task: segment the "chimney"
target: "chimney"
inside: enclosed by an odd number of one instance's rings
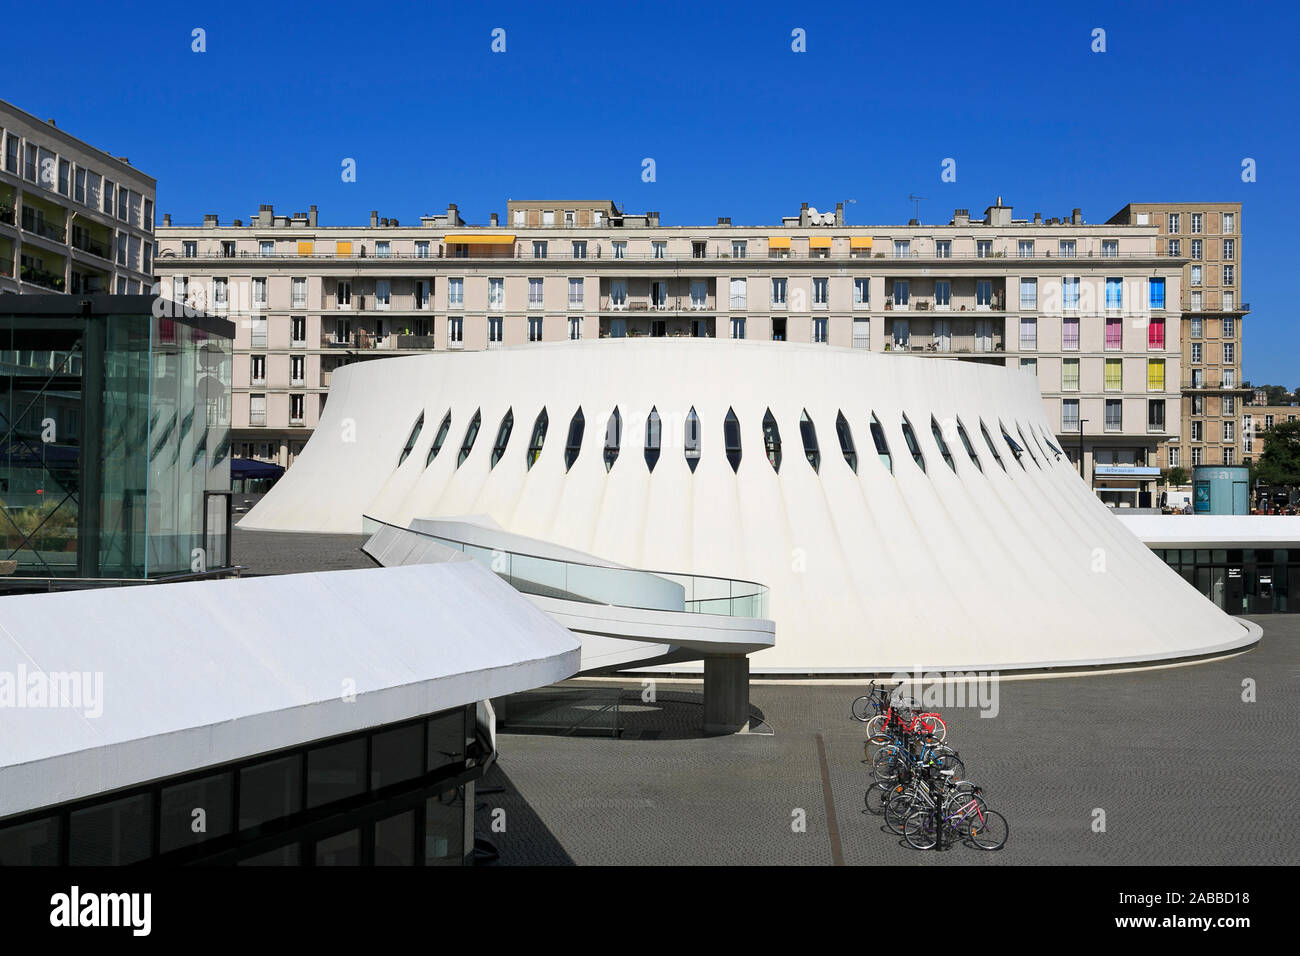
[[[1072,211],[1071,222],[1075,225],[1080,225],[1083,221],[1081,208],[1075,207]]]
[[[217,214],[204,214],[204,227],[219,227],[219,220]]]
[[[447,209],[447,224],[452,227],[460,226],[462,223],[457,204],[453,203],[449,203]]]
[[[659,227],[660,214],[658,211],[646,212],[647,227]]]
[[[836,203],[836,225],[841,227],[844,223],[844,204],[842,201]]]
[[[379,219],[377,210],[371,210],[369,218],[369,224],[371,228],[377,227],[379,223]]]
[[[314,228],[317,226],[317,206],[313,204],[309,208],[308,221],[310,226]]]
[[[1041,212],[1035,212],[1033,216],[1033,223],[1036,225],[1043,225],[1043,218]]]
[[[395,218],[390,220],[390,225],[393,227],[399,227],[399,221]]]
[[[389,219],[386,217],[380,219],[379,224],[380,227],[389,227]]]
[[[908,222],[908,226],[919,226],[919,220],[916,218],[910,218]]]
[[[970,220],[969,213],[969,209],[963,208],[956,208],[950,225],[968,225]]]
[[[48,118],[46,122],[53,127],[57,127],[56,121],[52,118]]]
[[[171,224],[171,217],[169,213],[163,214],[163,226],[168,228]]]
[[[499,226],[498,214],[494,212],[490,214],[490,226],[495,228]]]
[[[232,221],[232,225],[235,227],[242,227],[242,220],[237,218]]]

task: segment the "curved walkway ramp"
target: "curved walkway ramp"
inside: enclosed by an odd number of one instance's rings
[[[552,618],[578,636],[582,643],[581,673],[605,672],[641,665],[694,660],[704,661],[705,732],[732,732],[743,728],[749,719],[748,654],[775,646],[775,624],[767,618],[768,589],[753,582],[634,569],[537,539],[506,532],[484,517],[455,519],[414,519],[408,529],[366,517],[362,529],[370,537],[362,549],[383,566],[439,562],[467,555],[496,573]]]

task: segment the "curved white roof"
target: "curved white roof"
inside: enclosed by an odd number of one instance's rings
[[[337,371],[321,424],[294,466],[240,524],[256,529],[358,532],[363,512],[400,525],[419,519],[487,514],[502,528],[642,569],[744,579],[768,585],[779,642],[752,657],[753,670],[810,672],[1061,667],[1172,659],[1220,652],[1252,644],[1259,634],[1210,604],[1121,525],[1048,443],[1055,443],[1033,375],[989,365],[789,343],[658,339],[563,342],[473,353],[443,353],[354,364]],[[652,470],[643,448],[652,409],[659,415],[663,446]],[[606,424],[618,408],[622,442],[611,468],[605,464]],[[765,453],[765,419],[770,411],[782,441],[779,471]],[[527,452],[541,411],[549,423],[540,455],[530,469]],[[729,413],[734,415],[740,455],[735,469],[727,453]],[[893,465],[884,464],[873,443],[871,422],[878,422]],[[856,469],[841,452],[839,415],[856,455]],[[499,428],[509,411],[514,425],[501,453],[495,454]],[[585,423],[579,442],[566,453],[577,410]],[[449,413],[451,421],[441,450],[430,460],[431,447]],[[478,437],[462,456],[468,425],[478,415]],[[903,423],[907,421],[925,469],[910,454]],[[423,424],[404,462],[398,462],[420,416]],[[816,454],[805,454],[802,437],[815,434]],[[1024,449],[1018,461],[1002,430]],[[932,428],[939,428],[951,466]],[[691,468],[687,445],[699,450]]]
[[[0,681],[22,674],[29,689],[23,701],[0,702],[0,817],[324,738],[435,712],[563,680],[579,669],[579,641],[492,573],[461,555],[444,563],[6,597],[0,604]],[[30,690],[33,676],[92,675],[82,685],[90,694],[65,695],[69,706],[40,706]]]

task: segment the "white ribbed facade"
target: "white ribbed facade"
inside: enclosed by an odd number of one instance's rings
[[[1249,646],[1259,633],[1222,613],[1165,566],[1094,497],[1055,443],[1034,375],[1000,368],[794,343],[660,341],[574,342],[453,355],[435,354],[357,364],[338,371],[321,422],[298,463],[241,524],[254,529],[360,532],[362,514],[403,525],[413,518],[488,515],[506,531],[539,538],[636,568],[744,579],[769,585],[777,646],[751,656],[754,671],[849,672],[909,669],[1017,669],[1176,659]],[[661,451],[652,471],[645,456],[646,421],[653,408],[662,419]],[[607,422],[617,407],[623,424],[617,459],[606,469]],[[781,435],[779,471],[766,452],[764,420],[769,410]],[[699,424],[697,467],[688,467],[686,422],[693,409]],[[535,423],[544,408],[549,424],[539,457],[527,467]],[[738,424],[740,461],[733,470],[724,427],[730,411]],[[816,432],[817,467],[806,456],[800,424],[805,412]],[[580,407],[586,423],[575,458],[566,452],[572,419]],[[836,425],[842,413],[856,454],[856,470],[843,453]],[[880,422],[893,470],[877,454],[869,426]],[[514,427],[495,465],[498,430],[509,411]],[[474,445],[460,463],[467,427],[477,413],[481,424]],[[909,422],[925,467],[917,465],[905,441],[903,422]],[[452,418],[442,449],[430,460],[430,449],[448,412]],[[398,462],[421,415],[424,423],[404,461]],[[937,424],[953,464],[947,463],[931,423]],[[1017,461],[1004,432],[1025,450]]]

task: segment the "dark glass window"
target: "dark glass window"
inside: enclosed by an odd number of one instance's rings
[[[241,830],[261,825],[299,811],[302,804],[301,760],[297,755],[272,760],[240,770],[239,826]]]
[[[920,469],[925,473],[926,469],[924,458],[909,420],[903,415],[902,426],[902,430],[906,444],[915,462]]]
[[[366,742],[364,736],[353,739],[310,750],[307,755],[307,807],[315,807],[357,795],[366,790],[365,774]]]
[[[357,866],[360,862],[360,829],[354,829],[317,841],[315,849],[315,862],[317,866]]]
[[[779,473],[782,455],[779,428],[769,408],[766,412],[763,421],[763,429],[765,452],[768,459],[774,470]]]
[[[806,459],[815,472],[819,472],[820,456],[815,427],[805,408],[801,413],[800,424],[801,437]]]
[[[414,446],[422,430],[424,422],[424,414],[421,413],[414,425],[404,446],[399,459],[399,466],[406,460]]]
[[[500,424],[493,448],[490,466],[494,468],[504,454],[513,426],[513,411],[509,409]]]
[[[471,452],[481,425],[481,411],[477,409],[468,427],[461,446],[458,458],[457,468],[467,459]]]
[[[892,474],[892,457],[884,433],[883,428],[877,417],[873,414],[870,426],[870,430],[878,457],[887,470]]]
[[[571,468],[578,458],[581,450],[582,441],[585,430],[585,419],[580,407],[571,420],[565,447],[565,461],[566,473]]]
[[[733,469],[733,473],[737,471],[742,457],[741,439],[739,423],[733,408],[729,408],[728,412],[724,420],[724,441],[726,456]]]
[[[692,406],[686,418],[684,432],[684,448],[686,463],[693,474],[699,462],[701,454],[701,438],[699,418],[693,406]]]
[[[1005,473],[1006,467],[982,419],[979,426],[988,447],[995,460]]]
[[[451,412],[448,411],[443,420],[432,444],[426,460],[426,468],[433,461],[440,451],[445,441],[451,426]]]
[[[529,444],[527,455],[527,468],[530,469],[537,461],[542,451],[548,427],[548,418],[546,410],[543,408],[537,417]]]
[[[610,471],[619,454],[621,443],[621,414],[615,407],[608,421],[604,449],[604,461],[607,472]]]
[[[0,829],[0,866],[53,866],[59,863],[58,820],[52,817],[11,827]]]
[[[74,866],[103,865],[124,865],[146,859],[151,853],[152,801],[150,794],[145,793],[76,811],[70,814],[69,830],[69,863]]]
[[[936,419],[932,415],[932,434],[943,459],[950,469],[956,472],[955,464]]]
[[[1021,465],[1022,469],[1025,468],[1022,458],[1024,450],[1008,433],[1004,425],[1000,425],[1002,437],[1011,450],[1016,461]]]
[[[451,789],[438,796],[426,800],[426,819],[424,844],[425,866],[458,866],[462,864],[464,852],[464,797],[460,789]]]
[[[296,866],[300,865],[301,848],[299,843],[294,843],[239,861],[238,865],[245,866]]]
[[[374,846],[374,866],[413,866],[415,862],[415,811],[406,811],[376,822],[374,826],[373,842]]]
[[[971,460],[982,473],[982,466],[962,422],[958,418],[957,423],[957,428],[958,434],[967,453]]]
[[[646,421],[646,427],[644,451],[644,455],[648,468],[652,472],[660,456],[662,431],[661,421],[657,408],[653,407]]]
[[[843,456],[855,474],[857,470],[857,455],[849,423],[841,411],[837,414],[836,429]]]
[[[1038,458],[1034,453],[1034,446],[1032,440],[1026,440],[1023,431],[1017,425],[1016,430],[1021,440],[1021,444],[1028,452],[1031,459],[1037,466],[1041,468]],[[1039,453],[1041,454],[1042,451],[1040,446]]]
[[[161,792],[160,811],[160,852],[164,853],[229,834],[233,828],[233,773],[227,772],[163,788]]]
[[[370,783],[371,789],[376,790],[421,776],[425,768],[424,751],[424,727],[419,723],[378,733],[372,737],[371,772]]]
[[[465,758],[466,732],[466,718],[462,711],[457,710],[448,714],[431,718],[428,722],[428,739],[426,769],[432,771],[463,762]]]

